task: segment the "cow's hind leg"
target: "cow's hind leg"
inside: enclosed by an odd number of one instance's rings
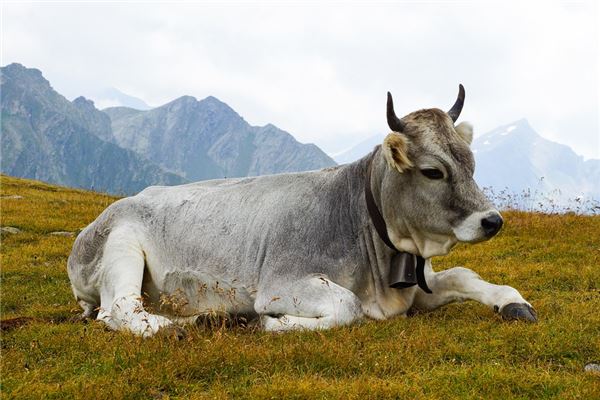
[[[78,304],[82,307],[83,311],[83,312],[79,317],[80,321],[81,320],[95,319],[97,317],[98,313],[98,307],[96,304],[80,299],[78,299]]]
[[[98,319],[103,321],[113,330],[126,330],[140,336],[147,337],[153,336],[162,328],[174,328],[172,322],[164,317],[151,314],[144,310],[141,298],[141,291],[145,261],[143,252],[138,240],[138,236],[134,229],[128,228],[121,228],[112,230],[106,243],[101,263],[103,272],[100,291],[101,305],[98,315]]]
[[[468,300],[474,300],[486,305],[502,315],[506,319],[521,319],[534,322],[537,318],[535,311],[516,289],[505,285],[497,285],[484,281],[472,270],[462,267],[457,267],[438,272],[432,270],[429,259],[426,264],[425,275],[427,283],[433,293],[428,294],[421,290],[417,291],[414,301],[413,306],[422,310],[431,310],[452,302]]]
[[[331,281],[325,275],[312,275],[292,283],[283,284],[273,282],[268,285],[269,289],[260,291],[255,304],[255,311],[260,315],[264,329],[270,331],[281,331],[299,329],[326,329],[336,326],[349,324],[363,317],[361,302],[355,294]]]

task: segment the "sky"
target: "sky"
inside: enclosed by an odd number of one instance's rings
[[[597,1],[439,1],[279,2],[101,1],[1,1],[0,64],[5,65],[14,62],[40,69],[55,89],[71,100],[80,95],[93,98],[99,107],[109,104],[97,94],[114,87],[155,107],[186,94],[201,99],[211,95],[227,103],[252,125],[273,124],[293,134],[301,142],[313,142],[332,155],[371,136],[389,131],[385,119],[386,91],[393,93],[397,115],[404,115],[417,109],[436,107],[448,110],[455,101],[459,82],[465,86],[467,95],[461,119],[474,123],[476,136],[521,118],[527,118],[534,129],[545,138],[569,145],[586,158],[600,158],[600,12]]]

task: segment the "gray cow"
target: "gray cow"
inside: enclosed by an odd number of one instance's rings
[[[431,310],[451,302],[472,299],[491,307],[506,318],[536,321],[535,312],[515,288],[487,283],[472,271],[461,266],[434,273],[429,258],[447,254],[457,242],[479,242],[493,237],[503,225],[501,215],[492,207],[473,180],[474,162],[469,146],[473,129],[468,123],[454,124],[462,108],[465,93],[461,85],[457,101],[448,113],[435,109],[418,110],[400,119],[394,113],[392,99],[388,92],[387,120],[392,132],[369,155],[353,163],[317,171],[235,179],[214,180],[173,187],[150,187],[135,196],[116,201],[78,235],[68,262],[68,272],[76,299],[87,317],[95,315],[114,330],[127,330],[146,337],[211,312],[259,317],[265,330],[321,329],[348,324],[363,318],[382,319],[405,315],[410,309]],[[394,275],[413,277],[415,259],[422,260],[418,284],[394,285]]]

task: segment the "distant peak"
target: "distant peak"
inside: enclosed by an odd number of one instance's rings
[[[12,63],[2,67],[2,70],[13,71],[20,71],[24,72],[26,71],[33,72],[37,73],[41,75],[41,71],[37,69],[32,68],[28,68],[23,65],[19,63]]]
[[[209,96],[198,102],[201,104],[209,107],[213,109],[216,109],[227,112],[232,113],[239,116],[236,111],[232,108],[226,103],[213,96]]]
[[[197,103],[197,99],[192,96],[186,95],[179,97],[165,104],[158,108],[165,108],[179,107],[193,105]]]
[[[222,101],[217,98],[213,96],[208,96],[200,101],[200,103],[221,107],[231,108],[231,107]]]
[[[207,97],[202,100],[203,101],[212,102],[216,102],[223,103],[220,100],[213,96],[207,96]]]
[[[175,104],[200,104],[215,107],[231,109],[228,105],[220,100],[213,96],[209,96],[201,100],[197,100],[195,97],[188,95],[183,96],[179,97],[172,101],[166,104],[170,105]]]
[[[488,133],[494,136],[512,136],[516,135],[520,136],[527,135],[531,135],[535,136],[537,135],[534,129],[532,128],[527,119],[523,118],[510,123],[503,125]]]
[[[209,96],[199,101],[194,96],[184,95],[151,110],[151,111],[156,110],[155,112],[183,113],[191,115],[194,113],[211,113],[220,116],[220,118],[231,118],[239,121],[237,123],[247,123],[235,110],[225,103],[212,96]]]
[[[74,99],[72,103],[78,106],[93,107],[95,108],[94,102],[92,100],[88,99],[83,96],[80,96],[75,99]]]
[[[180,97],[179,97],[172,101],[171,103],[184,103],[197,102],[197,100],[195,97],[187,95],[185,95]]]
[[[512,123],[511,125],[514,125],[518,127],[523,127],[531,129],[531,126],[529,122],[526,118],[522,118]]]
[[[8,65],[1,68],[2,74],[13,78],[18,77],[22,78],[26,77],[29,79],[49,86],[49,82],[43,77],[42,72],[38,69],[32,68],[28,68],[18,63],[12,63]]]

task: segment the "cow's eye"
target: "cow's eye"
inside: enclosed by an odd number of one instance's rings
[[[444,177],[443,172],[438,169],[432,168],[425,168],[427,169],[422,169],[420,170],[422,174],[426,177],[430,179],[438,180],[443,178]]]

